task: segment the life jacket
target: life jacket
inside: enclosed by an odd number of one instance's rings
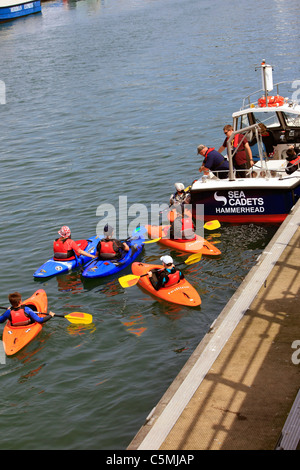
[[[290,160],[288,166],[285,170],[287,174],[291,174],[300,168],[300,155],[298,155],[292,160]]]
[[[215,149],[216,148],[209,148],[206,153],[204,157],[204,162],[206,162],[207,158],[209,153]]]
[[[11,319],[12,326],[24,326],[29,324],[33,322],[32,321],[30,317],[26,314],[24,308],[26,306],[19,306],[21,307],[13,308],[11,307],[10,319]]]
[[[119,253],[116,250],[116,245],[114,239],[102,239],[101,242],[99,254],[99,258],[104,260],[107,259],[115,259]]]
[[[73,250],[67,250],[67,249],[62,238],[57,238],[53,243],[54,259],[58,260],[62,260],[66,261],[75,259],[75,256]]]
[[[180,273],[177,269],[175,272],[171,273],[167,272],[168,277],[168,281],[164,284],[164,287],[169,287],[173,285],[178,283],[180,280]]]

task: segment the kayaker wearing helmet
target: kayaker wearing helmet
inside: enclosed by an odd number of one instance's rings
[[[83,255],[91,258],[95,258],[96,256],[89,253],[83,250],[78,246],[76,242],[71,239],[71,229],[67,226],[62,226],[58,233],[61,236],[53,242],[54,258],[56,260],[73,260],[76,256]]]
[[[191,196],[189,192],[184,191],[184,184],[182,183],[175,183],[175,187],[176,191],[174,194],[171,194],[169,202],[171,207],[171,205],[186,204],[190,204],[191,200]]]
[[[172,256],[166,255],[160,258],[163,264],[163,269],[154,269],[148,272],[148,276],[151,283],[155,290],[159,291],[158,290],[164,287],[169,287],[178,283],[184,276],[182,272],[174,266]]]
[[[130,248],[129,247],[126,242],[122,242],[119,240],[113,238],[114,230],[110,225],[106,224],[104,228],[104,238],[98,242],[96,250],[96,255],[100,260],[117,259],[121,257],[123,252],[128,252]]]
[[[7,320],[11,321],[12,326],[22,326],[30,324],[36,322],[40,323],[44,323],[52,318],[56,314],[50,311],[49,314],[42,317],[38,316],[31,308],[26,305],[22,305],[22,298],[20,292],[15,292],[8,295],[9,302],[11,303],[11,307],[6,310],[3,315],[0,316],[0,324]]]

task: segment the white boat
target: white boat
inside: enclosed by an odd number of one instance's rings
[[[263,88],[244,98],[241,109],[233,114],[233,132],[230,137],[230,142],[238,134],[245,134],[251,147],[254,164],[249,170],[245,170],[245,177],[237,178],[233,163],[234,151],[232,154],[231,145],[228,138],[227,151],[227,156],[229,163],[228,177],[224,179],[219,179],[211,172],[193,183],[190,189],[194,213],[196,214],[196,204],[204,204],[204,217],[205,221],[216,219],[228,223],[268,223],[277,224],[283,221],[300,196],[300,169],[291,174],[286,173],[287,157],[286,150],[293,145],[300,153],[300,106],[297,100],[297,89],[290,98],[279,94],[283,88],[295,89],[296,84],[300,85],[300,80],[276,83],[273,87],[272,67],[263,61],[260,67],[262,71]],[[264,124],[273,140],[272,152],[264,143],[264,138],[260,132],[260,123]],[[275,87],[276,95],[269,94]]]
[[[12,20],[20,17],[29,15],[35,13],[41,12],[41,4],[40,0],[29,1],[13,0],[0,0],[0,22]]]

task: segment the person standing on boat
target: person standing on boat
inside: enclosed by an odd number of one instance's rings
[[[228,177],[229,165],[228,161],[224,157],[224,156],[213,148],[209,148],[205,145],[199,145],[197,148],[197,153],[204,157],[202,165],[199,169],[200,172],[204,171],[204,174],[208,174],[209,170],[216,176],[220,179],[224,179]]]
[[[172,257],[168,255],[165,255],[160,258],[163,264],[163,269],[154,269],[148,272],[148,276],[151,283],[155,290],[159,291],[158,290],[164,287],[168,287],[177,284],[180,280],[184,278],[183,273],[175,267]]]
[[[236,176],[240,178],[251,177],[246,170],[250,169],[253,165],[252,152],[248,141],[247,140],[245,135],[241,134],[236,134],[231,141],[232,153],[234,153],[233,159],[233,163],[236,170]],[[224,133],[226,137],[222,145],[218,150],[221,154],[227,147],[227,143],[235,129],[230,125],[225,125],[223,129]]]
[[[8,296],[11,307],[6,310],[3,315],[0,315],[0,323],[4,323],[7,319],[11,321],[12,326],[23,326],[31,324],[36,322],[40,323],[44,323],[51,319],[55,314],[54,312],[50,311],[48,315],[41,317],[28,306],[22,304],[22,298],[20,292],[14,292]]]
[[[173,205],[184,204],[190,204],[191,200],[191,196],[189,192],[185,190],[183,183],[175,183],[175,187],[176,191],[175,193],[171,194],[169,203],[171,207]]]
[[[76,242],[71,239],[71,229],[67,226],[62,226],[58,233],[61,236],[53,242],[54,260],[61,260],[65,261],[74,259],[76,256],[83,255],[91,258],[95,258],[95,256],[83,250],[78,246]]]
[[[100,259],[100,260],[104,260],[117,259],[121,257],[123,252],[128,252],[130,248],[126,242],[122,242],[119,240],[113,238],[114,230],[110,225],[106,224],[104,228],[104,238],[99,241],[97,245],[96,252],[96,257]]]

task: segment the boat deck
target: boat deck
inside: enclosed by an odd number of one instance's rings
[[[295,206],[233,296],[157,405],[148,416],[145,423],[129,445],[128,450],[248,450],[299,449],[300,443],[300,368],[300,318],[299,313],[300,281],[300,200]]]

